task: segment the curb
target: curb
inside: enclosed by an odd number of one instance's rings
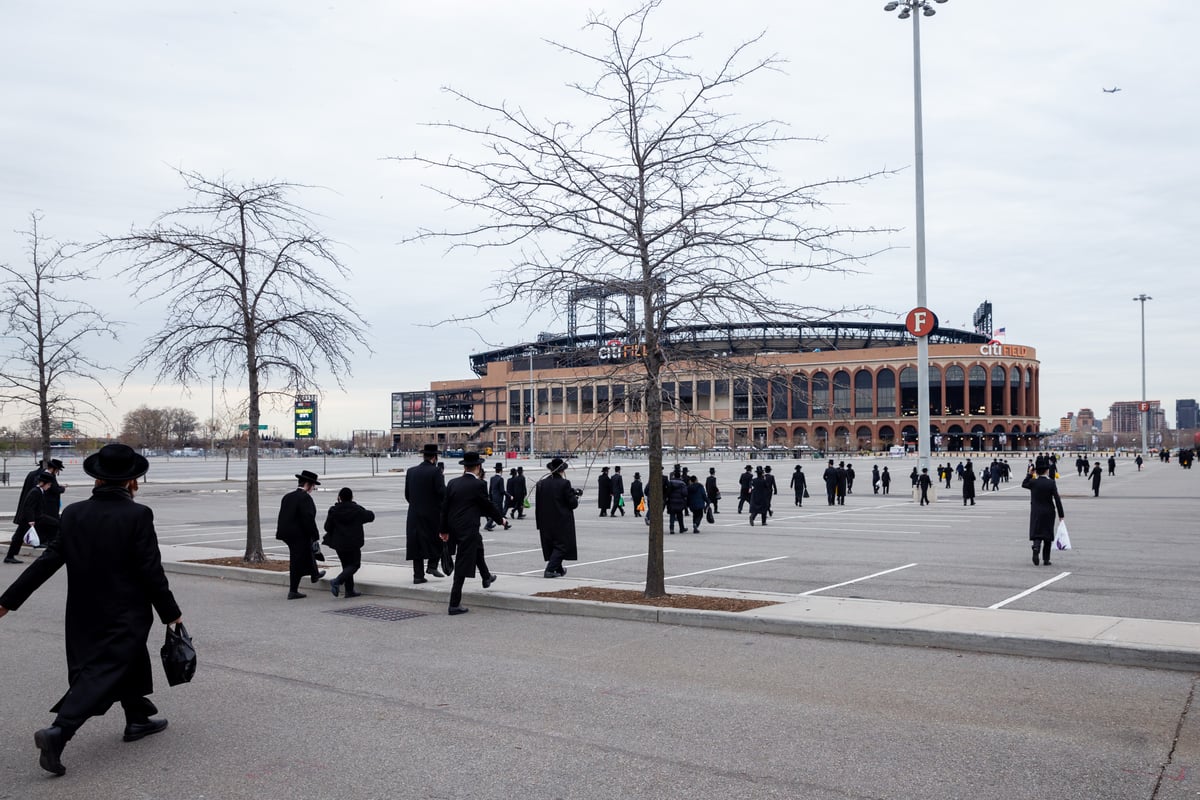
[[[733,612],[664,608],[580,600],[541,598],[486,590],[469,595],[472,606],[542,614],[601,618],[804,638],[816,638],[847,642],[940,649],[1200,673],[1200,650],[1094,641],[1089,639],[1051,638],[1013,634],[982,633],[922,628],[763,617],[753,611]],[[186,562],[163,562],[164,570],[170,573],[287,586],[287,573]],[[443,592],[356,580],[356,584],[374,596],[429,602],[444,600]]]

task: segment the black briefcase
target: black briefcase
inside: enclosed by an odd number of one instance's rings
[[[449,542],[443,542],[442,547],[442,551],[440,559],[440,564],[442,572],[448,576],[452,573],[454,566],[449,550]]]
[[[164,644],[161,650],[161,656],[168,684],[174,686],[191,681],[195,673],[197,662],[197,655],[190,636],[183,624],[179,622],[174,630],[168,624]]]

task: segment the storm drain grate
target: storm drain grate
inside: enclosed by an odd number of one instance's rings
[[[345,609],[340,609],[326,612],[330,613],[384,621],[401,621],[426,616],[425,612],[393,607],[374,605],[363,605]]]

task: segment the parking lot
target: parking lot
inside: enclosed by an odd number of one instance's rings
[[[1100,498],[1092,498],[1089,481],[1064,472],[1059,484],[1075,549],[1055,553],[1052,566],[1032,566],[1027,538],[1028,494],[1019,487],[1024,465],[1013,460],[1015,476],[997,492],[979,492],[975,507],[963,507],[959,481],[929,508],[913,504],[906,476],[915,462],[902,459],[880,459],[896,476],[890,496],[872,495],[869,476],[872,459],[855,459],[858,478],[845,506],[827,506],[820,480],[821,462],[804,461],[812,496],[798,509],[787,484],[795,462],[769,461],[781,484],[768,527],[748,526],[748,514],[737,515],[736,479],[746,461],[684,462],[698,475],[715,466],[724,497],[714,525],[703,525],[700,534],[665,535],[667,586],[698,586],[769,592],[1194,621],[1200,618],[1200,546],[1194,531],[1200,473],[1151,461],[1140,474],[1131,462],[1121,461],[1116,478],[1104,478]],[[154,507],[161,543],[211,546],[240,553],[244,548],[245,490],[235,481],[202,480],[206,462],[175,459],[169,469],[157,464],[138,499]],[[643,584],[646,570],[647,527],[629,511],[625,517],[601,518],[595,503],[595,480],[602,462],[576,464],[567,477],[586,489],[576,516],[581,560],[568,564],[572,577]],[[368,526],[364,562],[403,563],[405,510],[402,473],[376,470],[367,459],[329,459],[322,486],[316,495],[320,521],[342,485],[352,486],[360,503],[376,512],[378,521]],[[484,533],[489,563],[498,574],[539,574],[544,566],[531,510],[510,529]],[[272,538],[280,495],[291,489],[290,473],[320,464],[319,458],[264,464],[261,488],[264,545],[269,553],[280,555],[287,549]],[[646,473],[646,464],[631,458],[603,463],[620,464],[628,485],[635,471]],[[544,473],[539,465],[515,460],[534,478]],[[78,479],[78,471],[68,465],[67,484]],[[397,469],[409,462],[383,461]],[[78,499],[74,486],[64,499]]]

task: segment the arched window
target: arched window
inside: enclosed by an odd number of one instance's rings
[[[965,407],[964,394],[965,373],[961,366],[951,364],[946,371],[946,397],[945,410],[948,415],[963,415]]]
[[[992,384],[990,397],[991,403],[990,414],[997,416],[1004,415],[1004,392],[1006,372],[1003,366],[995,365],[991,371],[991,380]]]
[[[858,449],[870,449],[872,442],[872,433],[870,428],[866,426],[860,426],[856,432],[857,445]]]
[[[912,367],[906,367],[900,371],[900,390],[901,416],[918,416],[918,374],[916,369]]]
[[[930,413],[934,416],[942,416],[944,406],[942,394],[942,373],[940,368],[931,364],[929,367],[929,391]]]
[[[827,418],[830,412],[831,405],[829,375],[824,372],[816,372],[811,376],[812,392],[812,414],[814,419]]]
[[[772,429],[772,444],[781,445],[788,445],[788,432],[786,428],[777,426]]]
[[[878,437],[881,445],[891,447],[895,442],[895,432],[893,428],[885,425],[880,427],[879,430]]]
[[[1010,415],[1014,416],[1018,415],[1021,407],[1019,400],[1021,390],[1022,374],[1022,370],[1018,367],[1013,366],[1010,371]]]
[[[872,374],[866,368],[856,372],[854,378],[854,415],[858,418],[874,416],[873,385]]]
[[[829,446],[827,429],[823,426],[814,427],[813,436],[816,448],[823,450],[827,450]]]
[[[881,417],[896,415],[896,376],[893,370],[885,368],[880,371],[876,377],[877,391],[877,415]]]
[[[987,377],[984,368],[979,365],[973,365],[970,369],[968,375],[968,388],[967,413],[974,415],[983,415],[987,413],[986,402],[986,389]]]
[[[851,381],[850,374],[843,369],[834,374],[833,382],[834,394],[834,413],[839,416],[849,416],[851,409]]]
[[[848,450],[851,444],[850,439],[850,429],[845,426],[838,426],[835,431],[835,443],[838,448]]]
[[[809,398],[808,394],[809,388],[807,374],[794,374],[791,379],[792,419],[809,419]]]

